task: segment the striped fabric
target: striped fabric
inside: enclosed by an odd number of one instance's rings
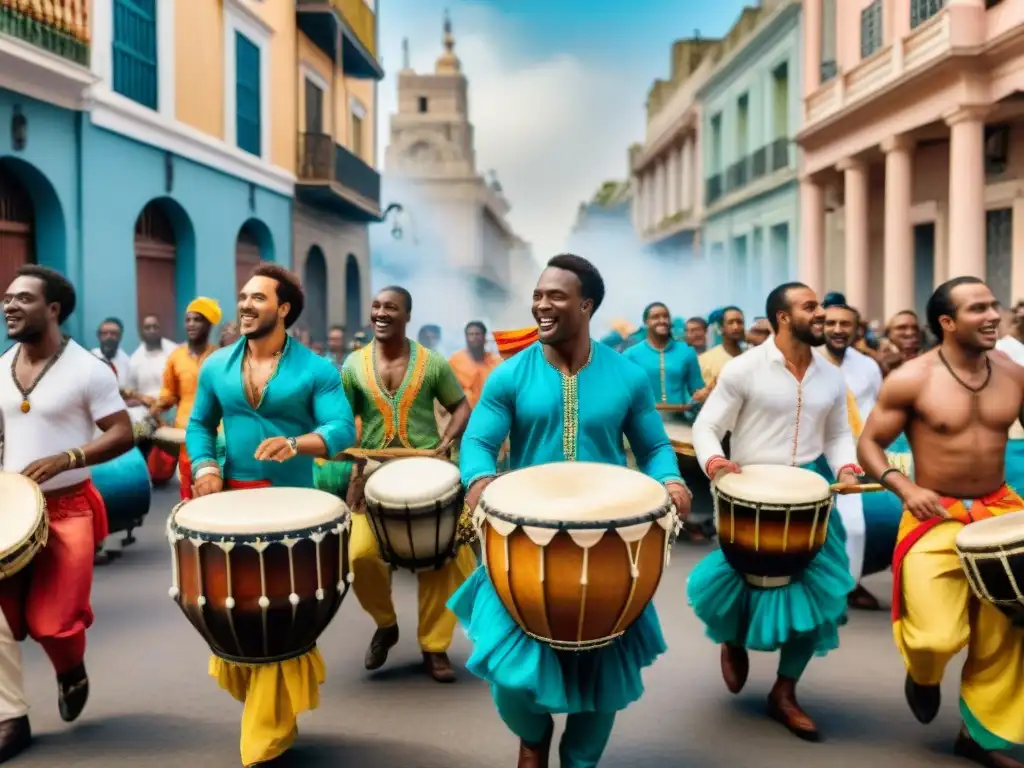
[[[538,341],[539,335],[536,325],[525,328],[503,331],[494,331],[493,334],[501,359],[506,360]]]

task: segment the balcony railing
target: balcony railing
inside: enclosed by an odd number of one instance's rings
[[[298,186],[300,191],[312,193],[312,202],[338,209],[358,220],[378,220],[380,215],[380,176],[378,172],[346,148],[337,144],[331,135],[317,133],[300,133]]]
[[[89,66],[90,43],[89,24],[89,0],[0,0],[0,33],[19,39],[39,48],[83,66]]]
[[[707,179],[706,184],[706,204],[711,205],[721,198],[723,193],[722,184],[722,174],[715,174]]]
[[[838,73],[838,66],[836,60],[823,60],[820,65],[820,80],[822,84],[826,83],[834,79]]]
[[[726,183],[726,192],[730,193],[738,190],[745,186],[748,182],[748,159],[745,158],[730,166],[727,172]]]
[[[706,205],[711,206],[726,195],[731,195],[776,172],[791,168],[791,141],[787,138],[780,138],[750,154],[728,167],[724,175],[724,187],[722,173],[711,176],[706,181]]]
[[[297,21],[302,32],[335,61],[340,59],[345,74],[358,78],[382,79],[383,72],[377,60],[377,21],[375,13],[364,0],[297,0]],[[339,39],[342,47],[340,54],[337,50]]]
[[[787,138],[776,139],[770,146],[771,162],[770,164],[771,172],[775,172],[781,170],[790,166],[790,140]]]
[[[751,182],[759,179],[765,175],[767,171],[767,147],[762,147],[754,152],[751,158],[751,167],[750,172]]]

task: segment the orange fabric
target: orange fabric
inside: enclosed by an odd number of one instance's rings
[[[178,463],[180,490],[180,497],[182,501],[187,501],[193,499],[192,486],[193,481],[192,476],[192,468],[190,460],[186,455],[182,455]]]
[[[48,544],[36,555],[28,568],[0,582],[0,605],[16,639],[23,640],[28,634],[42,645],[58,675],[71,670],[84,660],[86,630],[94,623],[90,603],[94,559],[97,544],[106,536],[106,511],[102,498],[90,481],[45,495],[49,524]]]
[[[502,359],[506,360],[539,340],[539,329],[535,326],[505,331],[494,331],[493,335]]]
[[[176,407],[174,426],[181,429],[186,429],[197,392],[200,366],[217,348],[209,345],[198,359],[192,357],[187,344],[178,347],[169,354],[164,370],[163,387],[158,400],[165,408]],[[186,457],[185,447],[182,446],[179,460]]]
[[[474,408],[480,398],[485,381],[490,374],[501,362],[501,358],[491,353],[485,353],[483,361],[477,361],[466,349],[457,352],[450,357],[449,362],[470,406]]]
[[[226,479],[224,487],[228,490],[240,490],[262,488],[267,488],[272,486],[271,482],[267,480],[245,481]]]
[[[150,449],[147,459],[147,468],[151,479],[155,485],[164,485],[173,477],[177,464],[177,459],[154,445]]]
[[[893,622],[898,621],[902,614],[902,586],[901,577],[903,561],[915,543],[936,526],[951,520],[964,525],[1012,512],[1024,511],[1024,499],[1006,484],[992,493],[973,501],[969,506],[963,500],[950,497],[941,497],[941,501],[950,518],[935,517],[923,522],[919,521],[905,510],[899,526],[897,542],[893,560],[893,584],[892,617]]]

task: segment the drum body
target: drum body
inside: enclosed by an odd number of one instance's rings
[[[259,664],[288,660],[309,652],[340,607],[351,582],[348,552],[350,513],[345,504],[330,494],[310,489],[284,488],[262,488],[227,492],[195,499],[177,506],[168,520],[168,536],[171,548],[173,580],[170,595],[217,656],[236,663]]]
[[[111,534],[121,531],[128,531],[141,526],[151,507],[152,495],[152,484],[146,461],[140,449],[136,447],[116,458],[92,468],[91,473],[93,482],[104,501]]]
[[[365,491],[366,512],[378,543],[382,559],[393,567],[415,572],[440,568],[455,556],[458,522],[464,499],[464,493],[458,468],[449,461],[427,457],[412,457],[388,461],[375,470],[366,480]]]
[[[713,499],[711,493],[710,481],[704,473],[698,460],[693,446],[692,427],[686,424],[666,419],[665,428],[676,455],[680,474],[693,496],[691,509],[698,517],[711,516],[713,511]]]
[[[1018,512],[978,521],[965,526],[956,538],[956,549],[966,576],[976,597],[997,607],[1013,620],[1018,626],[1024,626],[1024,512]]]
[[[666,565],[677,517],[664,487],[647,476],[624,467],[580,462],[560,462],[517,470],[501,476],[487,487],[473,516],[482,544],[483,561],[490,579],[505,608],[526,633],[558,650],[584,651],[606,646],[630,628],[653,598]]]
[[[899,526],[903,513],[903,502],[890,490],[863,494],[862,499],[866,533],[863,575],[866,576],[886,571],[891,568],[898,537]]]
[[[45,499],[39,486],[34,482],[19,474],[0,471],[0,497],[3,501],[3,516],[0,528],[0,579],[11,577],[24,569],[47,543],[49,530]]]
[[[738,474],[727,474],[719,478],[714,488],[716,526],[722,551],[728,562],[754,586],[768,588],[786,586],[807,567],[823,546],[826,538],[833,500],[829,483],[815,472],[795,467],[767,465],[748,465]]]

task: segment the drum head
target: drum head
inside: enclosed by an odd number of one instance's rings
[[[204,534],[223,535],[247,535],[274,534],[313,529],[326,525],[344,516],[348,510],[347,506],[334,495],[313,489],[280,487],[249,489],[225,492],[197,498],[180,505],[173,514],[173,523],[179,527]]]
[[[184,429],[169,427],[160,427],[154,430],[152,438],[155,441],[184,445],[186,438],[186,430]]]
[[[610,524],[621,525],[647,522],[665,516],[669,509],[669,498],[665,487],[655,480],[637,471],[615,465],[583,462],[557,462],[517,470],[498,477],[483,491],[481,503],[487,515],[515,524],[551,528],[607,528]]]
[[[693,442],[692,437],[692,426],[680,423],[666,422],[665,427],[667,435],[672,443],[680,443],[692,446]]]
[[[831,491],[829,482],[813,471],[795,467],[775,465],[749,465],[742,467],[741,474],[732,473],[722,476],[715,484],[717,490],[737,500],[753,503],[794,505],[820,502],[830,498]]]
[[[43,510],[43,499],[39,486],[31,480],[19,474],[4,472],[0,472],[0,497],[3,501],[3,514],[0,520],[0,553],[7,552],[25,541],[38,526]]]
[[[1017,512],[977,521],[966,526],[957,534],[956,547],[967,552],[1001,547],[1010,548],[1016,548],[1024,546],[1024,512]]]
[[[365,492],[366,498],[378,504],[406,507],[433,503],[451,495],[458,490],[461,484],[460,472],[456,465],[443,459],[427,457],[412,457],[388,461],[378,468],[366,481]]]

